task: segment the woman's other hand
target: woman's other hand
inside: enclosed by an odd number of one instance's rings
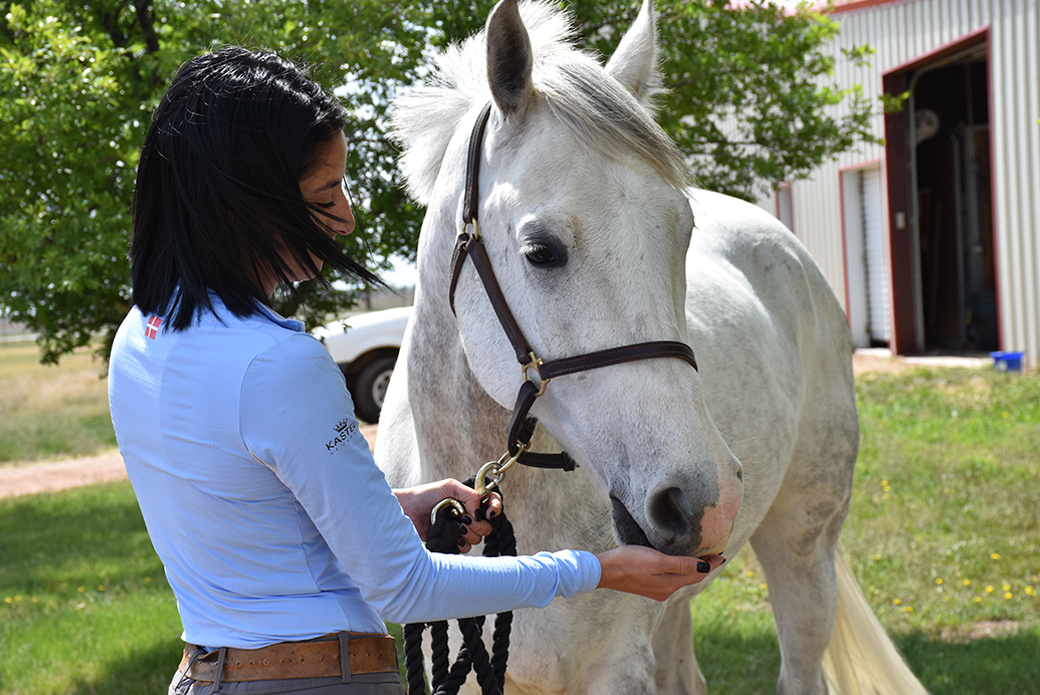
[[[598,588],[607,588],[639,595],[660,601],[667,599],[678,589],[699,582],[727,560],[717,555],[703,558],[667,555],[649,547],[630,545],[625,545],[597,554],[601,564],[601,578]]]
[[[460,529],[463,533],[460,546],[460,552],[467,553],[473,545],[478,545],[492,530],[491,524],[484,520],[478,520],[477,511],[480,506],[480,496],[475,490],[454,479],[447,479],[410,488],[397,489],[393,491],[406,515],[410,518],[421,539],[425,541],[431,526],[430,514],[435,505],[446,498],[456,499],[464,505],[466,511]],[[496,493],[491,493],[486,513],[488,518],[493,518],[502,513],[502,498]]]

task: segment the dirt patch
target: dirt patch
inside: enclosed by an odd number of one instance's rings
[[[913,365],[899,358],[879,353],[864,353],[857,351],[853,356],[853,371],[856,376],[869,372],[898,373],[912,369]]]
[[[97,456],[19,465],[11,465],[0,468],[0,498],[59,491],[70,488],[126,479],[126,472],[122,458],[116,449]],[[377,425],[362,425],[361,432],[368,442],[370,448],[374,448],[377,431]]]
[[[922,367],[932,368],[941,367],[956,367],[975,368],[992,367],[993,361],[988,357],[974,355],[964,356],[936,355],[928,355],[908,357],[900,356],[893,356],[888,350],[882,349],[856,350],[853,356],[853,371],[856,376],[869,372],[892,373],[899,373]]]
[[[977,641],[983,639],[1017,635],[1019,628],[1019,623],[1012,621],[985,621],[974,624],[958,627],[945,627],[941,633],[941,639],[946,642],[955,643],[963,643]]]

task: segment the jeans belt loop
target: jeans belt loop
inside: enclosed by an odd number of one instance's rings
[[[338,635],[340,650],[340,662],[342,674],[342,683],[346,684],[350,684],[352,680],[351,668],[349,654],[349,633],[345,631],[340,631]]]
[[[212,695],[219,695],[220,688],[222,684],[227,654],[227,648],[225,647],[219,648],[217,665],[213,685]]]

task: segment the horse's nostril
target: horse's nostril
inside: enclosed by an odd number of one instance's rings
[[[653,494],[648,500],[647,511],[649,520],[653,527],[656,534],[666,543],[687,543],[693,534],[693,510],[689,508],[688,498],[683,490],[677,487],[669,487]]]
[[[621,500],[611,494],[612,519],[618,541],[623,544],[652,547],[644,532],[635,521]]]

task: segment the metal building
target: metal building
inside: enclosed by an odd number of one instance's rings
[[[863,146],[816,170],[812,178],[782,187],[771,201],[759,201],[783,219],[817,259],[845,307],[858,346],[886,344],[899,355],[944,350],[1025,352],[1027,364],[1037,365],[1040,357],[1040,117],[1040,0],[852,0],[832,10],[842,29],[833,51],[838,58],[835,80],[839,86],[862,85],[866,97],[875,101],[881,93],[911,93],[900,114],[875,116],[875,131],[887,140],[884,146]],[[841,59],[840,49],[867,43],[876,50],[869,68],[858,68]]]

